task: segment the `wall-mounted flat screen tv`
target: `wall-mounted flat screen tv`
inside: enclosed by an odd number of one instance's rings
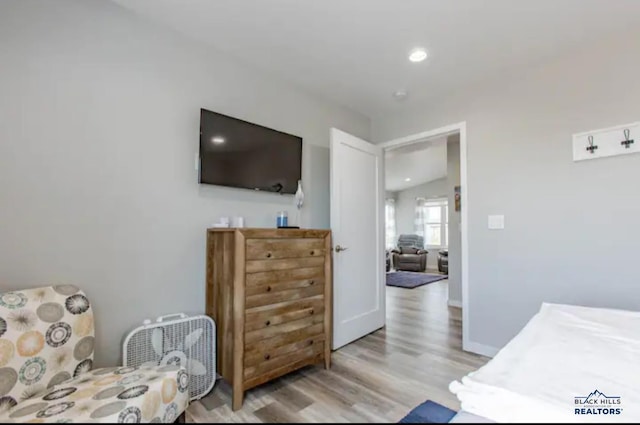
[[[295,194],[297,187],[297,183],[301,178],[302,148],[302,138],[201,108],[200,131],[200,168],[199,179],[200,183],[287,194]]]

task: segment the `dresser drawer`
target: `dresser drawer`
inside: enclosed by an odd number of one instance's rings
[[[325,277],[325,270],[323,266],[313,266],[311,267],[302,267],[294,269],[257,272],[246,275],[245,280],[247,290],[255,286],[275,284],[287,281],[311,279],[319,279]]]
[[[312,257],[290,258],[278,259],[256,260],[248,260],[246,263],[246,273],[256,273],[268,271],[287,270],[314,267],[323,267],[325,260],[324,256]]]
[[[312,239],[246,239],[246,260],[269,260],[311,257],[323,257],[325,254],[325,240],[320,238]]]
[[[286,290],[306,288],[314,286],[318,286],[323,287],[325,282],[324,277],[314,277],[316,278],[305,279],[283,280],[284,281],[266,283],[258,285],[246,287],[245,293],[247,297],[260,294],[265,295]]]
[[[316,363],[322,359],[324,350],[324,342],[318,342],[295,351],[291,351],[275,357],[270,357],[266,361],[264,357],[261,362],[250,365],[245,365],[244,372],[244,379],[248,387],[258,385],[263,378],[269,380],[281,375],[289,372],[288,366],[292,365],[296,365],[301,362],[309,364]]]
[[[256,307],[263,306],[307,298],[324,294],[324,287],[320,285],[308,285],[308,286],[300,288],[284,290],[275,292],[260,293],[253,295],[246,295],[245,300],[245,308],[248,310]]]
[[[270,351],[282,347],[307,340],[310,338],[315,338],[321,334],[325,334],[323,323],[318,323],[311,326],[304,327],[265,339],[249,342],[245,341],[244,347],[245,357],[245,365],[248,360],[253,358],[255,354],[259,353],[266,354],[270,354]]]
[[[270,325],[261,329],[250,331],[245,333],[245,344],[249,344],[281,335],[318,324],[322,324],[324,321],[324,314],[314,314],[300,319],[283,323],[276,325]]]
[[[314,345],[319,345],[325,342],[325,335],[321,329],[321,333],[301,338],[304,335],[299,334],[299,339],[293,342],[277,346],[270,347],[266,347],[260,344],[250,344],[251,350],[245,352],[244,363],[245,367],[257,365],[276,358],[308,348]]]
[[[245,312],[245,333],[305,318],[318,314],[323,314],[325,309],[325,301],[323,295],[318,295],[314,297],[283,303],[254,308]]]

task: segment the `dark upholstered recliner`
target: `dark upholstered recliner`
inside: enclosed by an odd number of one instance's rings
[[[440,272],[444,273],[448,273],[448,251],[449,250],[445,249],[439,251],[438,264],[438,268]]]
[[[424,250],[424,240],[422,236],[405,234],[399,236],[398,243],[398,247],[392,251],[393,255],[393,263],[396,270],[401,271],[410,271],[421,272],[426,270],[428,251]]]
[[[391,268],[391,263],[390,252],[388,249],[386,252],[386,272],[389,272]]]

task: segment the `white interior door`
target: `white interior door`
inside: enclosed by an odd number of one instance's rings
[[[333,335],[332,348],[337,349],[384,326],[385,322],[384,205],[384,168],[383,153],[381,148],[342,131],[331,128],[331,225],[334,246],[333,259],[334,276],[333,299]]]

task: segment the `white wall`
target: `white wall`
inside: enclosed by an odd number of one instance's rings
[[[471,342],[484,347],[501,347],[522,328],[544,301],[640,310],[637,262],[637,245],[640,238],[640,203],[636,195],[640,166],[640,155],[630,155],[576,163],[572,161],[572,133],[639,121],[640,30],[635,30],[565,54],[554,62],[474,87],[466,88],[448,98],[432,102],[431,106],[373,119],[374,141],[380,142],[463,121],[467,122],[468,150],[468,200],[469,224],[469,334]],[[487,230],[488,214],[505,214],[506,227],[502,232]]]
[[[442,178],[403,190],[397,192],[396,205],[396,212],[397,234],[415,234],[415,206],[417,197],[430,198],[443,198],[447,196],[447,178]],[[437,249],[430,249],[427,258],[427,267],[433,269],[437,269],[437,257],[438,259]]]
[[[457,306],[461,306],[462,297],[461,278],[462,265],[461,260],[461,211],[455,211],[455,187],[460,185],[461,180],[460,169],[460,140],[459,133],[448,137],[447,142],[447,176],[446,180],[448,204],[449,241],[448,252],[448,295],[449,303]]]
[[[329,127],[334,126],[367,139],[371,122],[362,115],[311,96],[286,83],[251,70],[202,45],[136,17],[110,2],[59,0],[52,2],[21,0],[3,0],[0,9],[0,290],[25,288],[55,283],[70,283],[83,287],[95,304],[97,333],[96,364],[114,364],[119,360],[123,335],[145,318],[178,311],[204,312],[205,229],[221,215],[244,215],[247,226],[274,226],[276,212],[287,207],[293,213],[293,197],[198,185],[194,161],[198,147],[200,107],[206,108],[304,137],[303,176],[306,197],[303,224],[312,227],[328,227],[328,153]]]
[[[385,191],[385,199],[391,199],[396,200],[397,198],[397,193],[399,192],[393,191],[387,191],[389,190]]]

